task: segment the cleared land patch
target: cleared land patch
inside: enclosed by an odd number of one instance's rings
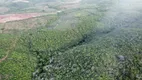
[[[29,13],[23,14],[25,13],[21,14],[10,14],[4,15],[0,15],[0,23],[5,23],[11,21],[19,20],[28,19],[28,18],[40,16],[40,14],[38,13]]]

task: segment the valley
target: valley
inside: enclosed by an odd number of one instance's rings
[[[2,10],[0,13],[0,80],[141,80],[142,78],[142,62],[141,64],[142,58],[142,13],[141,15],[142,9],[142,1],[138,0],[99,0],[101,1],[95,0],[37,0],[2,0],[0,3],[0,10]]]

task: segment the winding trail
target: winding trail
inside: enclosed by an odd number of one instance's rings
[[[5,55],[1,60],[0,58],[0,63],[1,63],[7,59],[12,50],[16,47],[16,43],[18,40],[17,36],[16,38],[12,43],[12,44],[6,53],[6,57]]]

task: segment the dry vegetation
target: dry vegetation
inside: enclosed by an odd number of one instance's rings
[[[10,21],[14,21],[26,19],[39,16],[41,15],[37,13],[29,13],[27,14],[12,14],[0,15],[0,23],[5,23]]]
[[[16,30],[17,31],[22,30],[26,30],[34,28],[46,26],[46,24],[51,22],[52,21],[56,19],[56,16],[45,16],[47,15],[39,17],[27,19],[18,21],[13,21],[1,24],[0,23],[1,28],[1,32],[3,33],[7,33],[12,32]]]

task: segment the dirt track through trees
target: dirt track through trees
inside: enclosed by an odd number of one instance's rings
[[[18,38],[16,38],[12,43],[12,44],[6,53],[6,57],[5,55],[1,60],[0,58],[0,63],[7,59],[12,50],[15,48],[16,44],[16,43],[18,40]]]

